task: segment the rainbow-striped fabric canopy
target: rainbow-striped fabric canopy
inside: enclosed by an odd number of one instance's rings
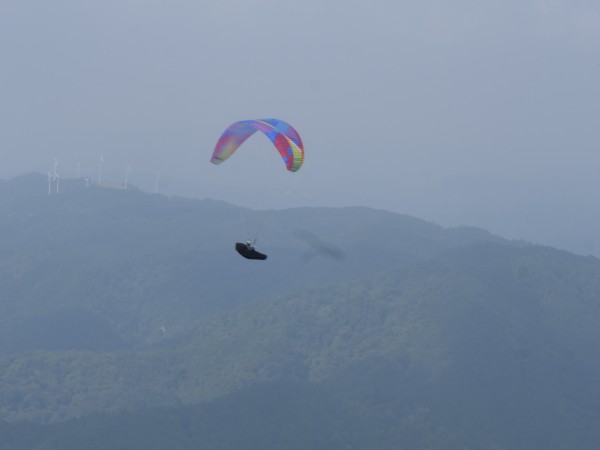
[[[270,118],[271,119],[248,120],[244,120],[233,123],[223,132],[216,145],[211,158],[211,162],[215,164],[219,164],[228,159],[238,148],[242,144],[257,131],[261,131],[268,137],[278,150],[289,171],[296,172],[302,166],[304,159],[304,149],[302,141],[296,130],[289,124],[281,120]]]

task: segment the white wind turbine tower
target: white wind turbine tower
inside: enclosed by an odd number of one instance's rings
[[[48,170],[48,195],[51,195],[52,179],[52,174],[50,170]]]
[[[59,191],[59,186],[60,176],[57,171],[59,165],[58,160],[55,159],[53,171],[53,177],[56,181],[56,192],[58,195]]]
[[[129,161],[126,165],[125,170],[125,189],[128,189],[128,177],[130,171],[131,173],[131,167]]]

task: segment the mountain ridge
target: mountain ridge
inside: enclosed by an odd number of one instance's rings
[[[292,399],[291,404],[318,418],[323,405],[338,402],[346,406],[329,411],[330,429],[313,428],[318,444],[342,448],[394,448],[398,441],[411,448],[593,449],[600,429],[600,350],[594,345],[600,338],[596,325],[600,319],[600,260],[542,246],[506,240],[475,228],[447,229],[415,218],[367,208],[307,208],[248,212],[247,217],[266,221],[262,243],[271,253],[267,264],[254,265],[238,257],[231,246],[241,227],[233,222],[240,208],[218,202],[174,199],[124,190],[81,189],[49,199],[40,194],[18,200],[0,185],[0,365],[0,421],[21,422],[49,446],[54,434],[96,432],[123,419],[142,434],[144,420],[167,420],[166,436],[187,435],[179,448],[192,448],[201,441],[182,417],[237,408],[257,415],[257,423],[237,417],[249,448],[260,448],[261,440],[249,431],[272,418],[270,409],[261,406],[261,395]],[[302,443],[292,409],[287,413],[291,441]],[[6,433],[17,433],[19,425],[3,424]],[[226,438],[216,432],[213,447]]]

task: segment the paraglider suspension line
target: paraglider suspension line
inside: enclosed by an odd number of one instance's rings
[[[250,237],[249,236],[248,226],[247,223],[244,212],[241,206],[238,206],[238,208],[240,219],[244,228],[244,230],[246,238]]]

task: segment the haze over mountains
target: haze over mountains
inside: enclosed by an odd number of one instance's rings
[[[306,208],[254,211],[211,200],[193,200],[92,186],[87,190],[81,180],[64,180],[59,194],[48,196],[45,176],[33,174],[0,183],[0,421],[0,448],[85,448],[388,449],[596,449],[600,439],[600,330],[600,260],[502,238],[474,228],[445,228],[416,218],[367,208]],[[244,261],[233,249],[234,242],[248,238],[248,228],[259,233],[258,247],[270,256],[266,262]]]

